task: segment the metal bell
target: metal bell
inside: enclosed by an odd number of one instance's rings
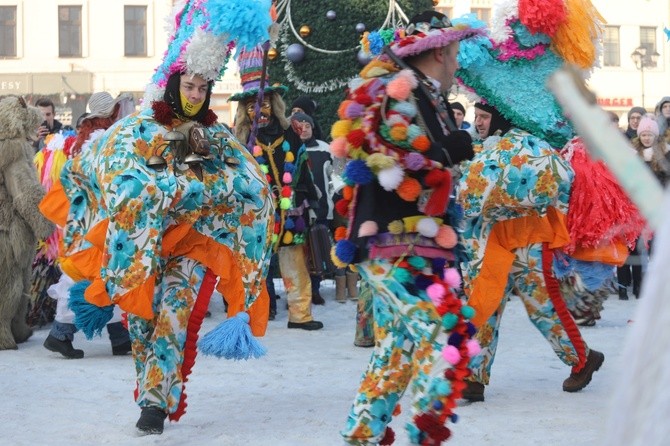
[[[239,159],[236,158],[231,156],[226,156],[224,159],[225,164],[232,167],[236,167],[239,166],[240,162]]]
[[[167,133],[166,134],[163,138],[166,141],[184,141],[186,140],[186,136],[182,133],[178,131],[171,131]]]
[[[191,153],[185,157],[184,162],[185,163],[189,165],[194,164],[200,164],[204,162],[204,161],[203,157],[194,153]]]
[[[160,171],[164,170],[167,166],[167,163],[165,159],[161,156],[156,155],[152,155],[146,162],[147,167],[151,168],[155,170]]]

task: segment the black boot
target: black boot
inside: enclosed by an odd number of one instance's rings
[[[144,435],[159,435],[163,433],[164,427],[164,421],[167,416],[165,411],[156,407],[143,407],[141,410],[141,415],[136,424],[137,429]]]
[[[294,329],[294,328],[306,330],[310,331],[317,330],[323,328],[323,323],[319,321],[314,320],[302,323],[288,322],[288,328]]]
[[[80,359],[84,357],[84,351],[79,349],[74,349],[71,340],[60,340],[49,334],[43,344],[45,348],[53,352],[56,352],[61,354],[65,357],[69,359]]]
[[[620,300],[628,300],[627,288],[626,287],[622,287],[620,286],[618,290]]]
[[[124,356],[131,352],[132,350],[132,346],[130,341],[128,341],[116,346],[112,345],[112,354],[115,356]]]

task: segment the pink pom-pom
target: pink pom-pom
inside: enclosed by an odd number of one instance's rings
[[[369,220],[362,223],[359,228],[358,235],[359,237],[363,237],[375,235],[378,233],[378,226],[376,222]]]
[[[456,233],[451,226],[445,225],[441,225],[435,238],[436,243],[440,246],[444,248],[450,249],[456,246],[458,238]]]
[[[283,175],[282,180],[284,184],[288,184],[292,183],[292,176],[289,172],[285,172]]]
[[[450,345],[446,345],[442,351],[442,355],[445,360],[450,364],[455,365],[461,360],[461,356],[459,350],[454,346]]]
[[[387,86],[387,94],[392,98],[398,100],[403,101],[408,99],[412,89],[411,84],[407,78],[403,76],[396,76]]]
[[[433,283],[426,288],[426,292],[428,296],[435,305],[439,305],[442,301],[446,293],[445,287],[441,284],[437,283]]]
[[[345,118],[350,119],[356,119],[363,116],[365,109],[364,105],[358,103],[353,100],[347,107],[344,112]]]
[[[471,339],[467,341],[466,346],[470,358],[477,356],[481,351],[481,348],[478,341],[474,339]]]
[[[334,139],[330,145],[330,150],[333,156],[340,158],[346,158],[349,152],[348,147],[348,142],[346,137],[342,136]]]
[[[262,155],[262,150],[260,146],[256,145],[253,148],[253,155],[254,157],[258,157]]]
[[[460,288],[461,282],[461,278],[459,272],[454,268],[447,268],[444,272],[444,280],[448,285],[449,287],[457,289]]]

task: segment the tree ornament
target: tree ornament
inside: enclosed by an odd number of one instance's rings
[[[276,49],[277,48],[270,48],[268,51],[268,58],[269,60],[273,60],[277,58],[278,52]]]
[[[328,10],[326,14],[326,18],[331,21],[336,19],[336,12],[333,10]]]
[[[299,43],[295,43],[288,46],[286,50],[286,56],[288,60],[294,63],[299,63],[303,61],[305,56],[305,47]]]
[[[366,30],[366,26],[364,23],[360,22],[355,27],[355,28],[358,33],[362,33]]]
[[[299,30],[299,34],[304,38],[309,36],[310,35],[312,30],[311,30],[310,26],[306,25],[303,25]]]
[[[362,66],[364,66],[368,64],[372,59],[373,58],[364,51],[363,49],[359,50],[356,57],[357,57],[358,63]]]

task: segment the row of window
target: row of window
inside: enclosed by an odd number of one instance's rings
[[[621,65],[620,56],[621,56],[620,41],[620,26],[606,26],[603,37],[603,66],[608,67],[617,67]],[[656,52],[656,27],[645,27],[641,26],[639,31],[640,39],[640,45],[638,46],[646,49],[646,54],[651,54]]]
[[[82,57],[82,6],[58,6],[58,37],[59,57]],[[147,56],[147,6],[124,6],[124,55],[130,57],[138,57]],[[8,58],[17,57],[17,6],[0,6],[0,58]]]

